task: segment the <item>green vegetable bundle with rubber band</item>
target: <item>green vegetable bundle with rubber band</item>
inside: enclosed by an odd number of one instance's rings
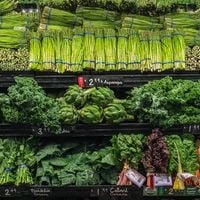
[[[30,48],[29,65],[29,69],[32,70],[42,70],[41,65],[41,56],[42,58],[41,51],[41,37],[40,33],[34,32],[31,34],[30,43]]]
[[[61,53],[62,64],[62,68],[66,70],[64,71],[69,71],[73,70],[71,68],[71,62],[72,46],[72,31],[69,27],[69,29],[65,29],[63,32],[63,36],[62,40],[61,49],[62,50]]]
[[[117,40],[115,30],[111,29],[104,29],[105,43],[105,47],[106,63],[106,69],[104,70],[109,71],[117,70],[116,69],[116,64],[117,48]]]
[[[80,71],[82,71],[83,58],[84,54],[84,46],[83,48],[84,42],[84,33],[83,29],[77,27],[77,28],[74,29],[72,41],[72,46],[71,63],[71,70],[75,72]]]
[[[99,20],[98,21],[94,20],[84,20],[83,23],[83,27],[86,28],[93,28],[97,29],[95,28],[102,29],[107,28],[112,29],[119,28],[120,26],[120,21],[114,21],[116,22]]]
[[[8,13],[15,9],[17,6],[17,1],[13,0],[0,0],[0,15],[2,15],[6,13]]]
[[[51,25],[53,26],[70,27],[72,28],[76,26],[81,26],[82,24],[82,19],[81,19],[74,14],[73,13],[61,10],[48,7],[45,7],[42,14],[40,22],[41,23],[39,28],[42,30],[49,30],[51,29]]]
[[[95,32],[95,57],[96,71],[103,71],[106,69],[106,65],[105,48],[105,44],[104,31],[100,29],[96,29]]]
[[[140,57],[141,67],[141,71],[148,71],[150,67],[151,63],[150,51],[149,36],[149,32],[141,32],[140,35]]]
[[[160,33],[158,32],[151,32],[150,35],[149,41],[150,55],[151,63],[150,67],[151,71],[161,71],[162,69],[162,45],[160,39]]]
[[[86,20],[97,21],[105,21],[114,22],[119,19],[119,14],[113,11],[111,11],[96,7],[78,7],[76,11],[76,14],[77,16]]]
[[[63,51],[62,46],[62,36],[63,38],[62,32],[57,31],[55,32],[54,33],[54,39],[55,55],[55,60],[56,68],[56,72],[60,73],[64,73],[65,71],[65,66],[63,66],[63,63],[61,53]]]
[[[122,28],[130,28],[136,30],[147,30],[145,31],[152,30],[157,30],[162,29],[163,25],[159,23],[159,19],[156,17],[151,17],[139,15],[135,15],[131,14],[133,15],[126,15],[122,16]]]
[[[28,36],[27,32],[14,30],[6,29],[0,29],[0,48],[9,48],[16,49],[22,47],[26,47],[27,45],[27,36]]]
[[[177,70],[184,70],[186,66],[186,48],[184,39],[183,35],[179,32],[174,32],[172,35],[173,50],[174,58],[174,69]]]
[[[139,34],[138,32],[131,29],[130,30],[128,37],[128,41],[127,54],[127,69],[130,70],[140,70],[140,39]]]
[[[85,28],[84,31],[84,40],[83,45],[84,51],[83,68],[84,69],[93,69],[94,71],[95,67],[95,53],[94,55],[95,51],[95,34],[94,29],[90,28]]]
[[[128,57],[127,59],[128,47],[128,36],[129,30],[127,29],[120,29],[118,33],[117,50],[117,56],[116,69],[119,70],[126,70],[127,68],[127,63]]]
[[[55,51],[54,46],[55,48],[54,44],[55,46],[54,38],[54,34],[51,32],[45,32],[44,34],[43,32],[42,39],[42,46],[41,50],[42,60],[42,70],[48,70],[52,71],[53,69],[53,72],[56,68],[55,58],[56,59],[55,55]]]
[[[165,31],[161,33],[161,39],[162,47],[161,45],[162,53],[162,68],[163,72],[165,70],[173,69],[174,65],[174,55],[172,42],[172,38],[171,31]]]

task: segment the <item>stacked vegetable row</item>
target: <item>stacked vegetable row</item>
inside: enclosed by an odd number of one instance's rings
[[[178,32],[138,32],[131,29],[120,29],[117,34],[113,29],[103,29],[105,30],[88,28],[83,29],[79,28],[75,28],[73,32],[69,29],[63,32],[56,31],[52,32],[53,31],[46,32],[41,35],[37,33],[33,33],[30,44],[30,64],[29,66],[31,70],[49,70],[62,73],[66,71],[73,71],[75,72],[89,69],[92,70],[102,71],[123,70],[157,71],[170,70],[170,69],[179,70],[185,70],[185,45],[183,36]]]
[[[142,134],[120,134],[113,136],[110,142],[108,141],[103,145],[92,144],[88,142],[74,143],[65,142],[61,144],[55,143],[46,144],[45,142],[32,140],[27,141],[23,139],[1,139],[1,154],[0,185],[16,184],[17,185],[26,184],[63,186],[66,185],[75,185],[79,186],[88,185],[114,184],[123,185],[134,184],[126,177],[129,170],[137,170],[144,175],[141,167],[143,165],[147,173],[165,173],[174,177],[178,173],[180,178],[184,172],[190,173],[193,177],[193,182],[178,180],[182,183],[181,187],[177,187],[175,179],[174,185],[174,189],[184,189],[184,184],[188,185],[196,185],[195,178],[195,172],[198,171],[198,158],[197,151],[198,147],[193,136],[186,134],[180,137],[177,135],[163,136],[161,132],[156,129],[147,138]],[[124,164],[127,166],[119,173]]]
[[[136,10],[140,11],[141,10],[144,12],[145,9],[153,12],[154,10],[158,10],[159,12],[163,11],[169,11],[173,10],[174,7],[182,5],[188,6],[189,5],[196,6],[200,6],[199,1],[197,0],[166,0],[168,1],[159,0],[155,1],[151,0],[148,1],[144,0],[138,1],[140,0],[93,0],[95,1],[87,0],[72,0],[74,1],[66,0],[39,0],[40,5],[42,6],[46,6],[46,5],[59,8],[69,8],[73,9],[77,7],[78,5],[93,6],[103,7],[109,9],[114,10],[118,9],[118,10],[127,12],[128,11],[134,12]]]

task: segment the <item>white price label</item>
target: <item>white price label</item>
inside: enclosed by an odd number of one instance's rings
[[[142,187],[144,183],[146,180],[146,178],[141,174],[137,171],[133,169],[129,169],[126,174],[127,178],[133,183],[139,187]]]
[[[155,174],[154,177],[154,186],[172,186],[172,177],[170,175],[161,173],[157,173],[159,174]]]

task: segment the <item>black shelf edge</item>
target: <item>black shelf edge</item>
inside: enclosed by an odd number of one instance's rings
[[[78,77],[83,77],[84,79],[85,87],[98,86],[104,85],[113,88],[129,88],[139,86],[149,82],[153,80],[158,80],[166,76],[170,76],[176,79],[192,80],[195,81],[200,80],[200,71],[176,71],[154,72],[149,72],[127,71],[123,71],[101,72],[90,71],[76,72],[78,73],[72,72],[68,72],[61,74],[54,72],[46,72],[24,71],[0,71],[0,89],[5,89],[15,83],[14,78],[16,76],[32,77],[37,81],[39,85],[45,89],[66,89],[69,85],[78,84]],[[89,85],[89,79],[93,79],[93,85]],[[107,83],[101,83],[101,81],[105,81],[106,79]]]
[[[95,186],[64,186],[60,187],[52,186],[22,186],[16,187],[18,186],[0,186],[0,197],[16,197],[25,196],[44,197],[106,197],[130,197],[137,196],[138,200],[142,198],[142,189],[137,188],[133,186],[126,186],[106,185],[99,185]]]
[[[110,137],[114,135],[119,133],[124,134],[135,134],[139,133],[146,134],[150,134],[152,130],[152,129],[157,128],[147,123],[122,123],[117,125],[103,124],[78,124],[70,126],[64,125],[62,127],[62,132],[59,134],[51,133],[47,130],[39,126],[30,125],[26,124],[0,124],[0,137],[28,137],[32,136],[37,137],[51,137],[55,138],[64,137]],[[190,133],[194,135],[200,135],[200,125],[187,125],[185,126],[175,126],[171,128],[167,129],[159,129],[165,134],[177,134]]]

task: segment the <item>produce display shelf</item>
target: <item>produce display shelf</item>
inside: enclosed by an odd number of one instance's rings
[[[68,72],[63,74],[59,74],[54,72],[44,72],[22,71],[11,71],[13,72],[6,71],[2,71],[0,74],[0,89],[5,89],[14,84],[14,77],[16,76],[31,77],[35,79],[39,85],[46,89],[66,89],[70,85],[80,83],[81,79],[85,87],[100,86],[108,86],[112,88],[129,88],[139,86],[149,82],[153,80],[158,80],[166,76],[170,76],[176,79],[180,79],[198,81],[200,78],[200,71],[180,71],[172,72],[174,71],[158,72],[145,72],[143,73],[135,71],[123,71],[101,72],[87,71],[78,73]]]
[[[41,137],[107,137],[120,133],[124,134],[139,133],[147,134],[151,133],[152,129],[156,128],[151,125],[147,123],[123,123],[121,124],[116,125],[104,124],[93,124],[95,125],[87,124],[78,124],[70,126],[64,125],[66,126],[62,126],[62,129],[61,134],[56,134],[52,133],[48,130],[39,126],[36,126],[24,124],[0,124],[0,136],[3,137],[26,137],[30,136]],[[172,128],[166,129],[160,129],[162,130],[164,134],[177,134],[190,133],[194,135],[199,135],[200,133],[200,125],[190,125],[192,126],[186,125],[188,126],[177,126]]]

